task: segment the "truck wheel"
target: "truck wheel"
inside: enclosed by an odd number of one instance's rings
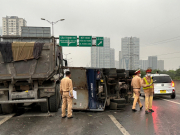
[[[122,78],[126,78],[126,73],[117,73],[117,76]]]
[[[129,76],[131,76],[135,75],[135,71],[137,70],[128,70],[129,72]]]
[[[1,105],[0,103],[0,114],[2,114],[2,110]]]
[[[60,84],[58,84],[56,88],[57,88],[57,92],[59,100],[57,101],[59,101],[58,104],[58,110],[61,106],[61,99],[60,88]]]
[[[47,113],[49,109],[48,108],[48,99],[47,102],[42,102],[40,103],[41,111],[41,112],[46,113]]]
[[[49,98],[49,108],[51,112],[57,112],[59,108],[60,94],[58,94],[59,92],[57,87],[59,86],[57,84],[56,86],[56,90],[55,88],[56,92],[55,90],[55,95],[54,95]]]
[[[125,71],[125,69],[117,69],[117,73],[124,73]]]
[[[3,104],[1,105],[2,111],[2,113],[5,114],[9,114],[13,112],[14,108],[14,104]]]
[[[109,73],[110,69],[108,68],[107,68],[103,69],[104,76],[105,75],[109,75]]]

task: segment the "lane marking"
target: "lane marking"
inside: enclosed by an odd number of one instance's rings
[[[179,104],[180,104],[179,102],[175,102],[170,100],[165,99],[161,99],[167,101],[174,103]]]
[[[124,135],[130,135],[128,131],[119,123],[113,115],[108,115],[110,118],[118,128],[122,133]]]
[[[3,119],[0,121],[0,125],[1,125],[14,116],[16,114],[12,114],[8,116],[7,116]]]
[[[35,116],[40,117],[47,117],[51,115],[51,116],[55,116],[55,113],[25,113],[17,117],[37,117]]]

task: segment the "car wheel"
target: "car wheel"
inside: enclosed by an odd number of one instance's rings
[[[175,99],[176,95],[174,94],[172,94],[171,97],[171,99]]]

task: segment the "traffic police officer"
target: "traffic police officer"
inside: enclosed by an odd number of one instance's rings
[[[60,92],[62,96],[63,103],[62,104],[62,118],[66,118],[66,111],[65,110],[68,103],[68,115],[67,117],[69,118],[73,118],[72,115],[72,107],[73,93],[73,89],[72,80],[70,79],[71,75],[70,71],[66,71],[66,77],[61,80],[60,88]]]
[[[146,77],[143,78],[143,80],[142,84],[145,95],[145,113],[148,114],[150,112],[154,112],[154,110],[152,110],[153,93],[154,91],[153,78],[152,80],[151,73],[152,71],[149,67],[146,71]]]
[[[134,73],[136,74],[133,78],[131,84],[131,85],[133,88],[133,90],[135,94],[134,100],[132,108],[133,113],[134,112],[138,111],[136,109],[136,104],[138,101],[139,107],[140,105],[140,110],[142,110],[143,106],[141,103],[139,98],[140,94],[140,90],[142,81],[140,77],[141,76],[140,72],[141,74],[140,70],[138,70]]]

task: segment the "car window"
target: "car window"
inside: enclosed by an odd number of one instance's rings
[[[171,83],[171,78],[168,76],[153,76],[153,79],[154,83]]]

